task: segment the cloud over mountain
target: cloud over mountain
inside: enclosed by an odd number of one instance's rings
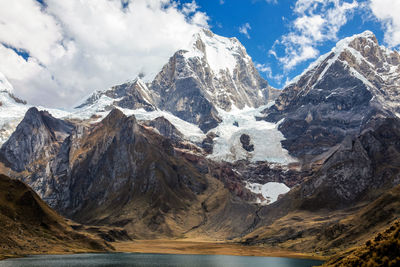
[[[21,95],[33,104],[68,107],[96,89],[102,89],[117,83],[130,79],[141,73],[148,79],[152,78],[175,51],[186,46],[190,42],[193,33],[201,27],[208,27],[206,14],[198,11],[197,2],[182,5],[174,1],[166,0],[135,0],[127,1],[113,0],[81,1],[77,0],[65,1],[48,0],[44,1],[25,0],[17,1],[8,1],[0,0],[0,69],[15,87],[16,94]]]

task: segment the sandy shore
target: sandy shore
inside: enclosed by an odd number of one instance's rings
[[[136,241],[124,242],[117,242],[112,244],[118,252],[150,253],[173,254],[191,254],[214,255],[226,255],[249,256],[258,256],[281,257],[298,258],[311,259],[326,260],[326,257],[315,254],[308,254],[282,250],[271,248],[256,246],[246,246],[234,243],[186,240],[134,240]]]

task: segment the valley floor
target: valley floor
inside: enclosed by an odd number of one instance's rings
[[[121,252],[130,253],[145,253],[168,254],[185,254],[208,255],[223,255],[246,256],[278,257],[308,259],[325,260],[328,258],[315,254],[311,254],[275,249],[271,247],[253,246],[247,246],[234,243],[230,243],[215,241],[208,241],[188,239],[179,240],[171,240],[164,239],[160,240],[138,240],[126,242],[116,242],[112,244],[115,249],[115,253]],[[44,254],[70,254],[75,252],[65,251],[47,251],[49,252]],[[0,261],[9,258],[22,257],[23,255],[0,255]],[[94,252],[92,251],[75,251],[77,253]]]
[[[190,254],[213,255],[224,255],[247,256],[283,257],[325,260],[328,258],[315,254],[310,254],[283,250],[270,247],[254,246],[247,246],[235,243],[231,243],[214,241],[208,241],[193,239],[184,239],[170,240],[163,239],[159,240],[138,240],[126,242],[117,242],[112,244],[118,252],[143,253],[177,254]]]

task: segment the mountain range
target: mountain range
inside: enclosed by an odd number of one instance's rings
[[[12,86],[4,76],[0,75],[0,171],[28,185],[52,208],[62,215],[82,225],[117,228],[131,238],[203,238],[209,240],[233,240],[242,244],[273,246],[298,251],[331,255],[361,244],[399,217],[400,151],[400,54],[381,46],[372,32],[367,31],[339,41],[332,51],[322,56],[282,90],[274,89],[261,77],[242,44],[235,38],[222,37],[203,29],[193,36],[191,49],[176,51],[151,82],[140,78],[94,93],[71,111],[65,111],[32,106],[14,96]]]

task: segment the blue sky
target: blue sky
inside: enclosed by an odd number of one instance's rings
[[[255,62],[269,66],[271,70],[270,76],[265,72],[261,73],[269,82],[273,86],[280,89],[284,86],[286,79],[290,79],[299,74],[315,59],[315,56],[298,64],[290,70],[285,70],[282,63],[273,56],[269,52],[273,47],[276,40],[280,40],[282,36],[291,32],[291,27],[293,22],[297,17],[293,10],[297,1],[289,0],[268,1],[262,0],[227,0],[223,1],[215,0],[196,0],[200,10],[206,13],[209,17],[209,21],[212,31],[220,35],[230,37],[235,36],[242,42]],[[368,30],[373,31],[381,43],[383,43],[384,30],[381,23],[366,8],[359,8],[348,14],[347,19],[347,23],[343,25],[337,33],[337,39],[333,38],[322,42],[315,46],[321,55],[329,52],[338,40]],[[249,37],[239,32],[239,28],[247,23],[252,27],[248,30]],[[271,76],[281,76],[280,79],[271,78]],[[182,3],[187,3],[192,1],[182,1]],[[359,1],[359,3],[364,3],[367,1]],[[350,3],[353,1],[346,1]]]
[[[172,55],[178,50],[187,48],[194,34],[202,28],[209,28],[217,34],[228,37],[237,37],[244,45],[263,76],[276,88],[284,87],[285,82],[300,73],[317,57],[329,51],[339,39],[368,30],[374,31],[380,43],[397,50],[400,42],[400,0],[128,0],[20,0],[16,1],[0,0],[0,71],[12,84],[16,95],[35,105],[70,108],[81,101],[95,90],[103,90],[132,79],[143,73],[145,81],[150,82]]]

